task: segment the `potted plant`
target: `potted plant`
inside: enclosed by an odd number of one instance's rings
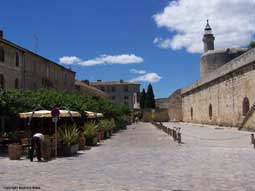
[[[86,139],[84,133],[83,132],[79,132],[79,150],[85,150],[86,143]]]
[[[42,144],[41,150],[42,156],[46,161],[51,159],[52,151],[51,146],[52,148],[51,142],[49,136],[45,135],[44,138],[44,140]]]
[[[11,142],[12,143],[8,145],[8,155],[10,160],[19,160],[21,156],[23,151],[22,146],[19,141],[19,139],[18,132],[16,131],[14,132],[10,132],[8,135],[8,137]]]
[[[75,125],[71,126],[66,126],[62,127],[59,131],[60,137],[62,141],[63,144],[62,147],[63,156],[71,156],[75,154],[79,149],[79,145],[78,143],[79,137],[79,133]]]
[[[110,138],[111,134],[112,134],[112,130],[114,126],[114,121],[113,119],[109,120],[110,119],[103,119],[105,120],[101,120],[99,123],[99,125],[100,125],[103,130],[104,128],[104,137],[106,138]]]
[[[91,146],[93,146],[97,144],[97,126],[94,122],[90,122],[90,123],[85,124],[84,129],[84,133],[86,140],[86,145]]]

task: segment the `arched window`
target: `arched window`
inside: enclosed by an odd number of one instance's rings
[[[1,73],[0,76],[0,89],[4,89],[5,85],[5,82],[4,77]]]
[[[248,112],[250,108],[249,100],[246,96],[243,100],[243,115],[245,116]]]
[[[0,47],[0,62],[4,62],[5,60],[5,55],[4,48],[2,47]]]
[[[193,108],[191,106],[190,112],[191,116],[191,120],[193,120]]]
[[[209,117],[211,121],[212,118],[212,104],[210,104],[209,107]]]
[[[17,51],[16,53],[16,67],[20,66],[19,65],[19,55]]]
[[[15,88],[18,89],[19,87],[19,81],[16,77],[15,82]]]

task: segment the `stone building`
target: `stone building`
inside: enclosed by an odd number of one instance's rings
[[[129,106],[130,109],[139,109],[139,102],[140,88],[140,84],[128,82],[124,82],[123,80],[118,81],[106,82],[99,80],[96,82],[91,82],[90,85],[108,94],[112,103],[125,105]]]
[[[200,79],[187,87],[181,89],[181,95],[182,101],[175,104],[177,106],[181,106],[182,110],[180,118],[184,121],[189,122],[233,126],[243,126],[244,122],[247,121],[247,114],[252,112],[250,111],[254,109],[255,93],[255,48],[251,49],[236,49],[214,50],[214,41],[215,39],[212,33],[212,30],[208,22],[207,23],[203,37],[204,47],[204,52],[201,57],[200,68]],[[174,112],[174,107],[170,107],[168,112]]]
[[[86,81],[80,81],[76,80],[75,83],[75,90],[79,92],[82,95],[86,95],[97,96],[102,98],[109,99],[109,95],[106,93],[94,87],[89,85],[89,81],[85,80]]]
[[[15,88],[18,89],[29,89],[34,90],[42,88],[47,88],[52,89],[59,90],[74,91],[75,76],[75,72],[72,71],[52,61],[45,58],[26,49],[3,38],[3,33],[4,32],[0,31],[0,88],[11,89]]]
[[[156,108],[161,110],[166,109],[168,114],[168,117],[170,121],[181,121],[182,119],[182,104],[181,89],[178,89],[167,98],[157,99],[156,100]]]

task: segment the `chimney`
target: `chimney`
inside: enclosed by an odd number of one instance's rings
[[[0,39],[3,39],[3,32],[4,31],[0,30]]]
[[[97,80],[97,82],[102,82],[102,80]]]
[[[120,83],[123,83],[124,82],[121,78],[120,81]]]

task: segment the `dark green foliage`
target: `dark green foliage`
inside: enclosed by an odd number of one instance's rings
[[[99,112],[103,113],[105,117],[110,118],[115,118],[130,114],[130,110],[125,106],[120,106],[112,104],[110,101],[102,98],[91,96],[82,96],[76,93],[70,93],[51,90],[46,90],[41,90],[36,91],[24,90],[0,90],[0,115],[6,115],[14,117],[19,113],[32,111],[37,108],[38,109],[43,109],[50,110],[57,105],[61,109],[67,109],[80,112],[88,111]]]
[[[147,89],[145,103],[145,108],[155,108],[155,101],[153,89],[151,84],[149,84]]]
[[[144,87],[141,93],[140,100],[140,108],[143,109],[145,108],[145,103],[146,95]]]
[[[249,49],[255,48],[255,41],[251,41],[248,46]]]

